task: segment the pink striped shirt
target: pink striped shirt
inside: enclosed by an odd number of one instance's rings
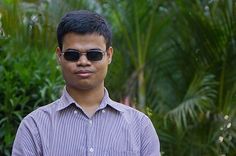
[[[78,103],[75,102],[65,89],[64,90],[61,98],[48,105],[39,108],[28,115],[23,119],[18,129],[14,143],[12,152],[12,156],[160,156],[160,146],[158,137],[151,121],[145,114],[132,108],[111,100],[106,89],[104,97],[99,107],[94,115],[90,119],[85,113]]]

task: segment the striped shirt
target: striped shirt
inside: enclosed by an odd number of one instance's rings
[[[111,100],[106,89],[102,102],[94,115],[90,119],[85,113],[78,103],[77,104],[64,88],[61,98],[48,105],[41,107],[27,115],[22,121],[18,129],[15,140],[13,145],[12,156],[160,156],[160,146],[158,137],[151,121],[145,114],[134,109]]]

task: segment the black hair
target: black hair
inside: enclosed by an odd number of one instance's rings
[[[66,34],[71,32],[83,35],[87,34],[98,33],[96,34],[101,35],[104,37],[106,44],[106,48],[108,48],[111,46],[112,34],[108,24],[104,18],[100,15],[94,12],[89,11],[85,10],[80,10],[78,11],[74,11],[66,13],[62,18],[57,28],[57,39],[59,48],[62,49],[62,47],[63,39]]]

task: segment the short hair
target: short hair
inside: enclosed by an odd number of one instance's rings
[[[65,14],[62,18],[57,28],[57,39],[59,48],[62,49],[63,41],[63,39],[66,34],[71,32],[83,35],[87,34],[91,34],[96,33],[103,36],[105,40],[106,44],[106,49],[107,49],[111,46],[112,42],[112,34],[108,24],[106,20],[100,15],[94,12],[89,11],[85,10],[81,10],[77,11],[72,11]]]

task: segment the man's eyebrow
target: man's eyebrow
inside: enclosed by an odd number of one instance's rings
[[[73,51],[82,52],[80,50],[72,48],[67,48],[69,49],[65,49],[65,51]],[[90,48],[92,49],[88,49],[84,52],[91,51],[96,51],[94,50],[103,51],[99,48]]]
[[[79,50],[71,48],[67,48],[69,49],[65,49],[65,51],[71,51],[69,50],[74,51],[78,51],[79,53]]]
[[[91,48],[93,49],[89,49],[86,51],[94,50],[98,50],[103,51],[99,48]]]

